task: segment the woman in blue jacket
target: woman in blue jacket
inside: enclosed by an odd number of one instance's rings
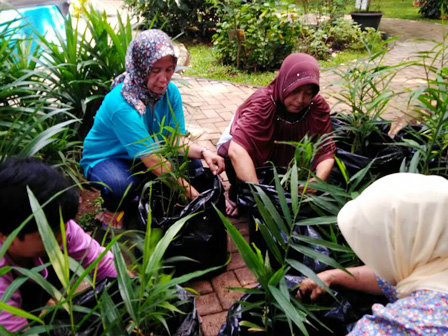
[[[172,135],[179,138],[181,144],[180,155],[186,150],[190,159],[204,159],[215,175],[224,170],[224,162],[221,157],[189,141],[186,136],[185,124],[181,96],[177,87],[171,80],[175,70],[177,61],[171,39],[162,31],[153,29],[141,32],[129,45],[126,56],[126,72],[116,78],[112,85],[112,90],[105,98],[95,117],[93,126],[85,139],[81,165],[88,180],[92,182],[100,182],[99,186],[105,207],[104,222],[113,228],[122,228],[122,208],[119,204],[125,204],[136,195],[141,179],[133,173],[142,170],[142,166],[156,176],[169,172],[172,166],[164,157],[157,153],[163,137]],[[176,183],[186,188],[187,198],[192,199],[198,195],[197,190],[180,177]],[[193,165],[201,165],[199,160],[193,160]]]

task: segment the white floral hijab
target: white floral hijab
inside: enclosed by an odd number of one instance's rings
[[[156,94],[147,89],[147,79],[155,63],[165,56],[173,56],[175,64],[178,60],[176,59],[173,45],[169,36],[161,30],[152,29],[141,32],[129,45],[127,50],[125,62],[126,72],[116,77],[111,86],[112,90],[117,84],[124,83],[121,92],[125,100],[137,110],[140,115],[146,114],[146,106],[155,104],[159,98]]]
[[[397,286],[398,297],[404,297],[419,289],[426,289],[448,294],[448,180],[438,176],[429,176],[407,173],[398,173],[381,178],[366,189],[359,197],[345,205],[338,215],[338,224],[349,245],[360,258],[374,273]]]

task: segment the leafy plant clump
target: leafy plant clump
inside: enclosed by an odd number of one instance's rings
[[[314,56],[320,60],[326,60],[335,52],[339,52],[345,50],[359,51],[372,50],[378,51],[382,45],[381,33],[368,27],[366,31],[362,31],[359,26],[352,21],[339,18],[333,21],[325,21],[316,27],[303,25],[300,30],[298,47],[298,51],[304,52]]]
[[[374,53],[366,60],[360,60],[354,64],[350,64],[347,69],[334,71],[340,79],[331,85],[340,87],[334,95],[337,100],[335,107],[339,107],[338,118],[343,121],[345,125],[340,128],[350,136],[350,152],[365,155],[364,151],[369,145],[368,140],[371,134],[376,134],[380,137],[383,135],[380,128],[385,122],[382,116],[386,111],[392,98],[399,94],[391,87],[391,83],[397,72],[398,69],[406,65],[402,63],[392,66],[385,66],[382,62],[388,49],[383,49],[378,52]]]
[[[432,19],[440,19],[442,18],[442,14],[446,16],[448,13],[448,3],[444,0],[425,0],[421,1],[420,6],[419,13],[423,15],[424,17]]]
[[[221,218],[244,261],[259,283],[259,287],[250,289],[242,288],[234,289],[254,296],[256,299],[249,302],[240,301],[244,315],[239,325],[252,331],[263,332],[263,335],[292,334],[308,335],[310,324],[326,329],[315,313],[320,307],[304,304],[294,296],[296,288],[288,288],[285,277],[290,271],[294,271],[312,279],[328,291],[332,295],[329,290],[316,275],[316,267],[320,268],[329,265],[335,268],[344,269],[340,264],[323,251],[318,246],[336,250],[344,261],[350,263],[355,259],[351,250],[339,242],[337,236],[337,229],[334,225],[336,221],[336,211],[330,214],[323,211],[318,212],[323,216],[304,219],[302,213],[307,197],[305,191],[300,192],[298,187],[302,182],[305,190],[314,186],[305,181],[310,177],[310,170],[299,168],[299,165],[309,163],[319,146],[325,145],[325,138],[316,141],[317,145],[313,147],[309,138],[300,143],[289,143],[297,148],[296,153],[289,170],[283,175],[278,174],[274,167],[273,185],[268,188],[262,185],[250,184],[259,215],[253,215],[256,226],[263,238],[268,251],[264,257],[261,246],[250,245],[232,224],[220,213]],[[299,228],[314,226],[317,231],[322,223],[330,227],[325,232],[327,237],[333,237],[332,241],[307,235]],[[343,188],[332,187],[338,191],[336,197],[340,202],[344,196],[349,197]],[[316,204],[334,203],[334,199],[325,201],[319,200]],[[319,181],[320,188],[326,183]],[[291,193],[286,195],[285,188]],[[329,207],[335,208],[334,204]]]
[[[31,269],[16,266],[12,267],[20,276],[15,279],[5,293],[5,299],[9,298],[26,280],[32,279],[48,293],[54,301],[54,305],[39,308],[30,313],[4,303],[2,309],[15,315],[23,317],[31,321],[26,328],[28,334],[39,334],[56,330],[58,334],[121,335],[155,335],[174,334],[186,315],[190,319],[197,319],[191,296],[186,291],[181,289],[179,285],[215,269],[194,272],[178,277],[172,276],[168,261],[162,262],[166,250],[170,243],[179,233],[185,224],[192,216],[188,216],[174,223],[164,234],[159,230],[152,230],[151,225],[147,225],[145,233],[135,233],[125,239],[124,234],[115,236],[111,233],[110,241],[97,259],[84,269],[80,262],[74,260],[68,255],[67,242],[63,237],[62,249],[47,221],[42,208],[30,190],[29,197],[37,225],[50,261],[45,267],[52,266],[63,288],[57,288],[47,279],[40,274],[41,265]],[[107,251],[112,251],[117,275],[116,279],[107,279],[110,285],[103,286],[96,282],[96,273],[97,267]],[[2,246],[0,256],[3,257],[9,245],[28,221],[24,221],[9,237]],[[91,287],[79,295],[84,298],[79,299],[78,294],[84,283]],[[61,220],[61,233],[65,236],[65,225]],[[180,256],[170,262],[178,262],[186,259]],[[5,273],[11,271],[11,266],[0,269]],[[2,335],[10,335],[1,325]],[[148,222],[151,222],[151,213],[148,212]]]
[[[223,21],[218,24],[217,32],[213,37],[214,45],[224,64],[231,64],[237,68],[254,71],[277,69],[283,59],[293,51],[296,45],[300,25],[296,12],[278,1],[268,2],[251,1],[242,5],[234,0],[230,0],[223,3],[217,3]]]
[[[448,35],[445,33],[443,41],[437,44],[430,50],[422,52],[418,54],[421,59],[420,66],[424,69],[425,75],[425,83],[417,89],[411,92],[409,98],[409,109],[411,111],[411,117],[416,119],[421,124],[414,127],[406,127],[398,134],[403,137],[404,145],[413,152],[412,159],[407,162],[403,162],[402,171],[406,171],[424,174],[434,174],[448,177],[448,96],[447,92],[448,74],[448,53],[445,46]]]
[[[219,19],[216,14],[216,9],[207,0],[180,0],[174,1],[152,0],[148,1],[136,0],[124,0],[126,6],[139,17],[143,20],[142,25],[145,29],[149,27],[161,29],[173,36],[181,34],[185,34],[189,36],[198,36],[210,38],[213,33]]]

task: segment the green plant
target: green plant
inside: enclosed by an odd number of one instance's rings
[[[443,13],[445,16],[448,12],[448,3],[444,0],[424,0],[420,2],[420,6],[419,13],[423,15],[424,17],[432,19],[440,19]]]
[[[169,334],[170,319],[175,315],[183,314],[182,308],[184,303],[178,296],[178,285],[213,270],[200,271],[177,277],[171,276],[167,263],[182,261],[183,257],[174,258],[162,265],[162,259],[167,248],[171,241],[180,231],[191,216],[186,217],[172,225],[162,237],[160,230],[152,230],[151,225],[147,225],[145,235],[135,233],[130,246],[117,242],[123,238],[123,234],[112,236],[104,251],[85,269],[69,256],[65,236],[65,225],[61,220],[62,250],[46,220],[43,209],[50,200],[41,206],[37,201],[32,192],[28,190],[31,205],[34,213],[7,237],[0,250],[0,259],[4,256],[10,244],[30,218],[34,216],[51,264],[62,286],[61,290],[55,287],[39,273],[42,265],[31,269],[15,266],[2,268],[1,272],[15,271],[19,274],[2,296],[2,302],[6,302],[10,297],[26,280],[31,279],[48,292],[57,303],[53,306],[43,307],[32,313],[1,303],[1,309],[26,318],[31,322],[26,332],[30,334],[40,333],[61,328],[60,324],[53,321],[59,309],[67,312],[71,332],[75,333],[85,328],[87,323],[92,323],[92,319],[97,321],[103,330],[101,334],[108,335],[149,334]],[[119,291],[122,303],[115,305],[112,300],[113,293],[106,291],[96,298],[98,304],[92,307],[74,305],[74,299],[81,284],[86,281],[90,286],[95,287],[96,267],[109,250],[113,251]],[[148,212],[148,222],[151,222],[151,212]],[[2,328],[3,335],[9,334]],[[125,263],[124,253],[129,264]],[[138,257],[136,255],[135,250],[139,250]],[[84,318],[79,318],[80,313]],[[44,319],[47,323],[44,327]]]
[[[334,94],[337,101],[335,107],[339,106],[342,109],[337,114],[338,119],[342,120],[344,125],[339,129],[348,133],[353,139],[350,144],[352,153],[363,154],[363,150],[368,144],[368,139],[371,133],[375,133],[382,137],[379,126],[385,123],[381,118],[383,114],[386,110],[391,99],[398,94],[391,88],[391,82],[400,68],[404,67],[407,63],[402,63],[392,66],[383,65],[383,59],[388,49],[383,48],[379,51],[371,54],[368,60],[359,60],[355,63],[349,65],[345,70],[334,70],[340,79],[331,85],[341,88]]]
[[[420,65],[425,71],[425,79],[426,83],[417,89],[410,92],[409,101],[409,109],[413,111],[418,120],[423,125],[419,128],[410,128],[410,137],[404,139],[404,145],[411,148],[414,152],[410,162],[403,162],[402,171],[407,171],[424,174],[435,174],[444,176],[448,176],[448,168],[447,164],[448,156],[448,96],[447,91],[448,75],[447,52],[445,46],[447,35],[445,35],[443,41],[437,44],[430,50],[417,53],[421,60]]]
[[[143,19],[142,25],[146,28],[151,27],[161,29],[173,36],[181,34],[194,35],[198,35],[209,38],[214,30],[219,19],[216,14],[216,9],[207,0],[180,0],[174,1],[152,0],[124,0],[126,6],[134,12],[139,17]]]
[[[278,269],[273,269],[268,254],[264,259],[261,252],[254,244],[252,248],[233,225],[219,212],[221,218],[244,261],[259,283],[259,288],[251,289],[240,288],[236,290],[257,295],[261,298],[256,302],[240,302],[243,306],[243,311],[248,311],[253,320],[240,322],[241,326],[249,327],[253,331],[263,331],[270,335],[278,334],[279,323],[286,323],[289,327],[291,334],[295,334],[298,329],[303,335],[308,335],[306,324],[313,323],[321,324],[313,312],[318,307],[303,304],[291,294],[284,279],[285,275],[291,267],[315,281],[329,291],[327,287],[322,283],[311,268],[296,260],[291,259],[290,252],[295,251],[333,267],[343,269],[335,260],[308,247],[303,242],[322,245],[332,249],[348,252],[349,248],[317,239],[313,240],[306,236],[298,235],[294,228],[299,225],[307,225],[299,219],[300,209],[306,194],[298,192],[298,167],[295,163],[291,168],[289,176],[291,197],[291,206],[287,204],[282,184],[276,171],[274,171],[275,188],[280,206],[275,206],[270,198],[259,186],[253,185],[254,196],[264,223],[256,221],[270,252],[279,265]],[[314,218],[314,223],[328,223],[328,218]]]
[[[48,162],[59,164],[69,171],[70,166],[66,161],[62,164],[60,158],[69,152],[75,150],[77,143],[65,140],[73,137],[73,129],[80,121],[69,112],[69,107],[64,104],[53,99],[46,83],[43,79],[45,75],[45,70],[38,66],[38,58],[42,56],[42,50],[30,40],[16,40],[15,32],[22,27],[11,28],[15,21],[8,21],[0,24],[0,49],[2,50],[0,58],[0,76],[1,80],[0,95],[0,162],[9,156],[41,156]]]
[[[336,19],[344,15],[345,11],[345,6],[346,0],[320,0],[314,1],[305,0],[301,1],[304,14],[310,12],[315,13],[318,24],[322,21],[322,19],[329,16],[331,20]]]
[[[332,52],[338,52],[344,50],[363,51],[368,50],[372,52],[378,52],[384,45],[381,38],[381,33],[369,27],[364,31],[361,30],[360,26],[352,21],[342,18],[338,18],[334,20],[328,20],[320,23],[317,27],[305,26],[301,26],[298,47],[298,51],[304,52],[312,55],[320,60],[325,60],[329,58]]]
[[[77,19],[75,24],[70,16],[67,17],[65,27],[65,36],[57,35],[58,45],[48,42],[42,35],[39,42],[45,51],[39,60],[39,65],[48,69],[41,75],[47,86],[52,98],[65,103],[73,109],[71,112],[82,121],[75,130],[77,139],[82,140],[85,136],[93,123],[93,117],[100,105],[104,96],[109,91],[111,80],[125,70],[124,60],[127,46],[132,39],[132,29],[129,18],[124,23],[119,15],[118,18],[117,33],[107,20],[106,12],[100,13],[91,8],[84,11],[87,23],[86,28],[81,28],[80,19]]]
[[[326,42],[328,38],[327,33],[323,30],[319,28],[316,29],[309,26],[302,26],[300,30],[300,42],[298,46],[298,51],[306,53],[311,55],[320,60],[324,60],[328,59],[331,55],[330,50]]]
[[[222,22],[218,24],[217,32],[213,38],[214,46],[224,64],[230,64],[239,68],[255,71],[276,69],[287,55],[291,53],[296,44],[300,26],[293,8],[290,8],[279,2],[265,2],[253,1],[236,7],[227,1],[216,3],[223,15]]]

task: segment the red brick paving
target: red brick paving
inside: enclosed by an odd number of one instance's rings
[[[244,262],[238,253],[233,243],[229,238],[228,250],[232,258],[225,272],[209,280],[203,280],[192,283],[189,287],[193,288],[201,294],[196,300],[198,312],[201,318],[202,325],[202,329],[204,336],[216,336],[221,326],[224,322],[226,318],[227,312],[231,305],[242,296],[241,292],[229,290],[228,287],[253,287],[256,283],[255,278],[245,265]],[[236,226],[246,239],[248,239],[248,223],[247,218],[229,219]]]

